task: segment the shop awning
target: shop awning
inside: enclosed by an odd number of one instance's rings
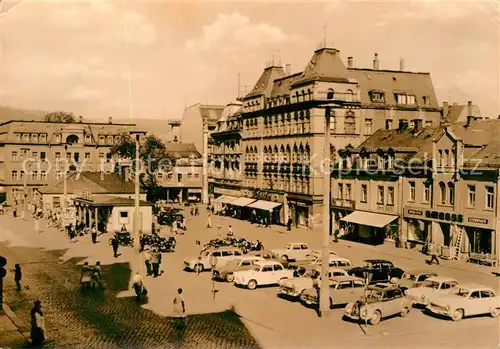
[[[342,218],[341,221],[363,225],[381,228],[385,226],[393,221],[399,217],[397,216],[389,215],[367,212],[360,211],[356,211]]]
[[[231,205],[243,207],[247,206],[252,203],[256,201],[256,199],[249,198],[245,197],[240,197],[233,201],[232,200]]]
[[[214,200],[219,203],[229,204],[236,200],[237,199],[239,199],[236,197],[227,195],[223,195],[219,197]]]
[[[247,205],[247,207],[259,209],[268,211],[272,210],[277,207],[282,205],[282,203],[273,202],[262,200],[257,200],[257,201]]]

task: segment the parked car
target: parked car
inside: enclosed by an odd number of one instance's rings
[[[459,282],[453,278],[442,276],[434,276],[436,277],[431,277],[424,281],[420,286],[421,287],[411,288],[405,291],[406,296],[416,305],[425,306],[429,303],[429,300],[440,295],[451,292],[449,291],[458,285],[459,285]]]
[[[305,257],[311,253],[308,245],[304,243],[298,242],[294,242],[292,243],[287,243],[283,249],[272,249],[271,251],[276,259],[279,259],[285,262],[290,261],[294,261],[303,260],[307,258]]]
[[[369,275],[368,276],[369,284],[374,284],[380,282],[388,282],[394,278],[400,279],[404,275],[404,270],[395,266],[391,261],[378,259],[368,259],[364,261],[365,265],[360,267],[354,267],[348,270],[349,274],[355,276],[362,278],[365,278],[365,274]]]
[[[292,261],[287,263],[283,263],[284,266],[290,269],[299,269],[306,266],[313,265],[321,265],[322,258],[322,254],[316,251],[312,251],[304,260]],[[343,257],[337,256],[334,251],[330,251],[329,258],[329,267],[340,267],[345,268],[352,267],[351,262],[347,259]]]
[[[243,254],[239,249],[232,247],[223,247],[219,248],[210,248],[204,251],[197,257],[188,257],[184,259],[184,269],[199,272],[206,270],[210,270],[212,268],[211,261],[212,258],[215,258],[216,263],[216,267],[224,264],[230,261],[241,257]]]
[[[406,316],[411,310],[412,306],[412,302],[406,298],[401,289],[395,285],[387,285],[385,286],[369,286],[367,290],[367,295],[356,302],[348,303],[344,311],[344,316],[347,318],[358,321],[368,321],[373,325],[377,325],[384,318],[398,314],[401,316]]]
[[[234,281],[235,285],[244,286],[251,290],[252,290],[259,286],[278,284],[280,280],[294,277],[293,276],[293,271],[285,269],[279,262],[271,261],[261,261],[255,262],[254,266],[250,270],[242,271],[238,271],[234,273]]]
[[[247,253],[246,256],[251,256],[262,257],[263,259],[270,260],[274,259],[273,253],[271,251],[267,250],[261,250],[257,251],[252,251]]]
[[[492,288],[480,285],[466,284],[468,285],[460,285],[454,288],[450,293],[433,298],[427,306],[427,310],[432,313],[450,318],[455,321],[459,321],[465,316],[489,314],[496,319],[500,314],[500,298]]]
[[[362,297],[365,291],[365,284],[363,279],[353,276],[335,276],[330,278],[330,288],[329,292],[330,296],[329,300],[330,302],[330,307],[337,305],[353,302]],[[303,291],[300,296],[300,299],[303,304],[307,306],[319,306],[319,287],[312,287]]]
[[[420,287],[423,281],[427,280],[430,277],[437,276],[437,273],[423,270],[409,270],[411,271],[406,271],[398,282],[397,282],[399,286],[403,291],[410,288]]]
[[[300,296],[303,291],[307,289],[312,288],[317,285],[321,282],[321,270],[320,266],[314,265],[306,268],[305,272],[301,276],[283,280],[280,284],[277,294],[280,297],[292,299],[296,299]],[[348,276],[347,272],[343,269],[337,268],[329,268],[328,273],[329,278],[340,276]]]
[[[248,255],[244,255],[217,267],[213,271],[213,277],[216,279],[224,280],[228,282],[234,282],[234,273],[238,271],[242,271],[251,269],[255,262],[265,260],[261,257]]]

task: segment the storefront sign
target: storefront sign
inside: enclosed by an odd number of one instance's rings
[[[264,200],[269,201],[271,200],[271,196],[269,192],[258,190],[260,191],[255,191],[252,193],[252,197],[255,199],[260,200]]]
[[[423,215],[423,211],[420,210],[408,209],[408,214],[412,215],[421,216]]]
[[[488,219],[472,217],[469,217],[468,220],[468,222],[475,223],[484,224],[488,224]]]
[[[355,208],[355,202],[352,200],[336,199],[332,199],[332,206],[342,208],[346,208],[354,210]]]
[[[241,192],[238,190],[229,189],[216,187],[214,189],[214,193],[216,194],[225,195],[234,196],[238,197],[241,196]]]
[[[461,214],[446,212],[445,212],[426,210],[425,213],[425,217],[428,218],[437,219],[443,221],[462,223],[463,221],[463,215]]]
[[[290,200],[288,200],[288,203],[291,204],[302,207],[307,207],[310,206],[306,203],[298,201]]]

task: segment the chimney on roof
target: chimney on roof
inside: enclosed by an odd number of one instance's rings
[[[285,74],[287,75],[291,75],[291,64],[286,64],[285,67]]]
[[[82,123],[83,121],[83,116],[80,115],[79,118],[79,123]]]
[[[353,57],[351,56],[352,57],[348,57],[348,68],[353,68]]]
[[[446,118],[449,111],[449,103],[447,101],[443,101],[443,118]]]
[[[400,58],[400,71],[404,71],[404,63],[405,63],[403,58]]]
[[[467,110],[467,116],[473,116],[472,105],[472,101],[468,101]]]
[[[471,126],[472,122],[474,119],[475,118],[471,115],[468,115],[467,118],[466,125],[465,123],[464,128],[467,128]]]
[[[111,124],[112,124],[112,117],[108,117],[108,123]]]
[[[379,64],[378,53],[376,52],[374,53],[373,68],[374,70],[378,70],[379,68]]]

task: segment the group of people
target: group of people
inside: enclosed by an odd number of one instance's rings
[[[85,262],[82,268],[80,280],[80,284],[83,290],[91,289],[95,291],[99,285],[100,289],[105,289],[105,285],[103,281],[101,266],[101,264],[98,260],[95,265],[91,266],[88,262]]]
[[[146,247],[143,252],[143,256],[145,263],[147,274],[147,276],[151,276],[156,277],[160,276],[162,272],[160,269],[160,266],[162,262],[162,255],[158,249],[156,248],[152,248]]]
[[[183,219],[174,219],[172,223],[172,233],[176,235],[180,234],[184,234],[185,231],[187,231],[187,222],[185,217],[181,218]]]

